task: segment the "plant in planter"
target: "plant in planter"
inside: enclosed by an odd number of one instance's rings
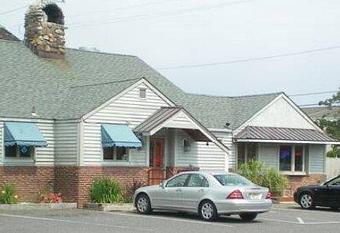
[[[90,191],[90,197],[92,202],[95,203],[120,203],[124,201],[122,189],[120,185],[116,180],[106,177],[103,178],[95,179],[91,186]]]
[[[41,197],[41,203],[62,203],[62,197],[61,193],[48,193],[46,194],[42,194]]]
[[[0,204],[13,204],[17,203],[18,196],[16,194],[16,190],[14,185],[10,184],[5,184],[0,190]]]
[[[269,188],[270,192],[275,196],[282,196],[283,193],[287,186],[288,182],[286,177],[273,168],[269,167],[266,167],[263,162],[253,160],[249,162],[241,165],[238,170],[238,173],[243,176],[250,180],[254,183],[261,186]]]
[[[133,196],[135,192],[137,189],[146,185],[144,181],[138,180],[133,179],[133,180],[132,184],[126,186],[126,189],[124,195],[124,202],[127,203],[132,203],[133,201]]]

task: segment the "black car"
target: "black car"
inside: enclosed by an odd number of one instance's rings
[[[299,204],[303,209],[311,209],[317,206],[330,207],[333,209],[340,209],[340,175],[320,185],[316,185],[304,186],[298,188],[294,194],[294,198],[295,202]]]

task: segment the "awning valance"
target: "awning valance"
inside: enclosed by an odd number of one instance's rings
[[[5,146],[11,146],[15,145],[24,146],[33,146],[42,147],[47,146],[47,143],[36,124],[32,123],[16,122],[5,122],[4,125],[5,134],[4,141]]]
[[[235,142],[259,142],[282,143],[295,143],[318,144],[339,144],[339,142],[320,131],[312,129],[287,128],[272,127],[247,126],[236,135],[234,137]]]
[[[141,142],[127,125],[111,124],[102,124],[101,128],[102,138],[102,143],[103,147],[115,147],[113,146],[119,147],[138,148],[142,147],[142,143]]]

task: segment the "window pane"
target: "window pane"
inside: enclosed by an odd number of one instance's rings
[[[17,146],[15,145],[11,146],[5,146],[5,157],[16,157],[17,151]]]
[[[337,178],[329,182],[328,185],[336,186],[340,186],[340,177],[338,178]]]
[[[238,151],[238,166],[244,163],[245,163],[245,144],[241,143],[242,144],[238,144],[237,153]]]
[[[291,171],[292,154],[292,150],[291,146],[280,146],[279,158],[280,160],[280,171]]]
[[[295,171],[303,171],[303,146],[295,146]]]
[[[181,175],[169,181],[166,185],[166,187],[183,187],[185,184],[186,179],[187,181],[188,175]]]
[[[252,185],[252,182],[241,176],[236,174],[223,174],[221,175],[214,175],[214,177],[218,180],[221,185],[226,186],[245,186]]]
[[[247,162],[249,162],[253,160],[256,160],[257,148],[257,144],[255,143],[248,143],[247,146]]]
[[[124,147],[116,147],[116,160],[128,160],[127,151],[128,150]]]
[[[208,183],[206,179],[202,175],[196,174],[194,174],[190,176],[190,179],[187,186],[190,187],[208,187]]]
[[[28,158],[29,158],[33,156],[33,152],[34,148],[31,146],[19,146],[19,157]]]
[[[104,149],[103,147],[103,152],[104,160],[113,160],[113,147],[105,147]]]

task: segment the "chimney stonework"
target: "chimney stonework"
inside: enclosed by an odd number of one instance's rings
[[[26,46],[30,48],[32,52],[41,57],[45,58],[60,59],[64,59],[65,51],[65,29],[64,25],[48,21],[48,17],[44,10],[44,6],[38,5],[31,5],[28,10],[25,16],[25,39],[24,39]],[[56,9],[60,10],[59,14],[63,17],[61,10],[55,4]]]

